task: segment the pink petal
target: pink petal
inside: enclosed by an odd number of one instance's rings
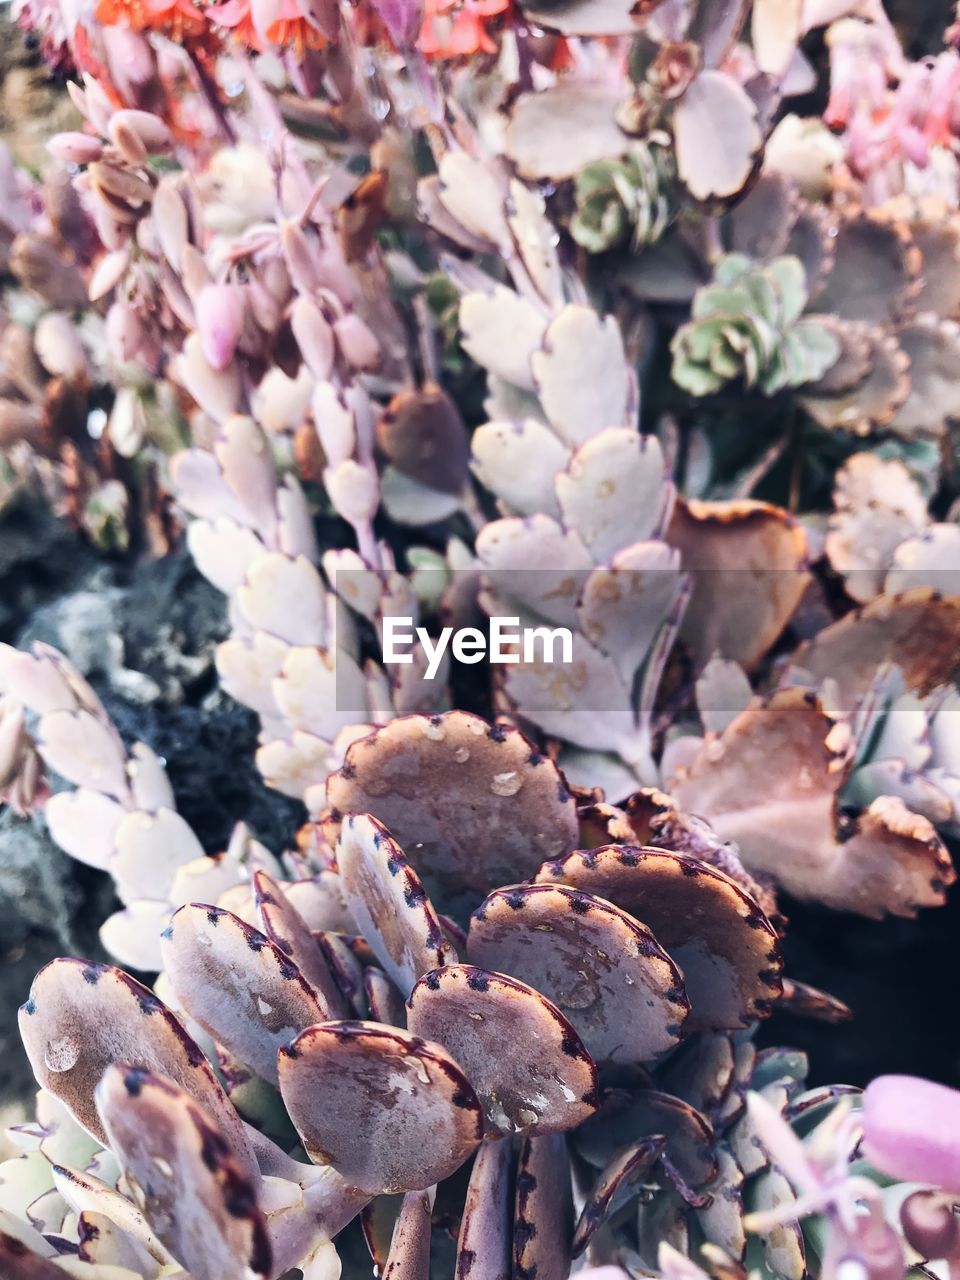
[[[196,300],[196,321],[204,355],[211,367],[218,372],[223,371],[231,363],[243,328],[244,310],[243,290],[238,286],[209,284],[202,288]]]
[[[919,1182],[950,1190],[960,1190],[960,1092],[943,1085],[910,1076],[891,1075],[880,1077],[870,1083],[863,1096],[864,1155],[878,1170],[898,1180]]]

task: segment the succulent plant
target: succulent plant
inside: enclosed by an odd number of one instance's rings
[[[808,298],[804,268],[799,259],[787,256],[776,258],[759,269],[744,255],[730,253],[716,264],[712,283],[700,289],[693,300],[692,319],[679,329],[672,342],[674,380],[693,395],[713,394],[730,382],[741,378],[747,387],[755,386],[769,396],[783,389],[818,381],[840,357],[840,345],[834,334],[817,321],[801,318]]]
[[[634,248],[655,242],[665,229],[670,213],[668,200],[664,190],[666,176],[664,163],[656,149],[636,147],[622,157],[598,161],[587,165],[578,173],[575,182],[576,212],[570,223],[570,233],[580,246],[592,253],[600,253],[629,243]]]

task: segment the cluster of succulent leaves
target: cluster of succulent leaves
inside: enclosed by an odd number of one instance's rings
[[[710,395],[737,380],[768,395],[819,380],[838,360],[841,349],[838,337],[816,319],[802,317],[808,300],[804,266],[793,256],[780,256],[760,267],[744,254],[728,254],[716,264],[712,282],[696,292],[689,321],[678,330],[672,342],[673,361],[672,374],[677,384],[694,396]]]
[[[575,241],[590,253],[599,253],[629,245],[634,251],[657,240],[666,228],[670,215],[667,162],[661,149],[636,146],[621,157],[610,158],[585,165],[576,176],[574,187],[576,210],[570,221],[570,233]]]

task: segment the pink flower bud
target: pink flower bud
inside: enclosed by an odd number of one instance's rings
[[[362,319],[354,313],[349,313],[335,322],[334,327],[337,343],[344,358],[351,368],[360,372],[372,371],[377,368],[380,362],[380,347],[375,335]]]
[[[163,254],[175,271],[180,272],[183,252],[189,238],[187,209],[177,188],[175,177],[166,177],[160,181],[154,195],[152,206],[152,217]]]
[[[305,363],[316,378],[326,381],[330,376],[335,356],[335,344],[333,331],[318,306],[306,297],[300,296],[294,303],[290,316],[291,326]]]
[[[107,347],[113,359],[122,363],[134,358],[142,346],[144,338],[144,330],[141,320],[132,307],[126,303],[118,301],[112,304],[108,311],[106,319],[106,331]]]
[[[914,1181],[953,1191],[960,1191],[960,1146],[956,1140],[960,1129],[960,1092],[943,1085],[910,1076],[888,1075],[872,1081],[863,1094],[864,1156],[881,1172],[899,1181]]]
[[[51,155],[65,163],[78,164],[86,164],[99,160],[103,153],[103,143],[97,138],[81,132],[65,132],[54,135],[47,143],[47,148]]]
[[[241,286],[225,284],[221,285],[210,284],[201,289],[195,301],[197,331],[200,335],[204,356],[212,368],[218,371],[225,369],[233,360],[243,327],[244,317],[244,295]]]
[[[281,227],[281,245],[285,261],[292,281],[297,290],[302,293],[311,294],[318,288],[320,283],[313,250],[303,230],[295,221],[284,221]]]
[[[116,112],[111,119],[109,132],[111,139],[119,149],[123,150],[121,138],[127,140],[132,136],[136,138],[144,152],[151,155],[166,154],[173,149],[173,136],[164,121],[152,113],[138,110],[127,109]]]

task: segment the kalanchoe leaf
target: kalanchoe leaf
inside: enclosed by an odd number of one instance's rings
[[[666,537],[681,552],[681,567],[691,575],[694,591],[681,625],[681,636],[691,644],[698,668],[716,654],[750,668],[758,662],[783,631],[798,604],[809,579],[807,572],[807,538],[802,526],[780,508],[751,500],[712,502],[677,502]]]
[[[337,817],[351,813],[368,813],[384,824],[406,853],[440,910],[457,903],[475,906],[492,884],[512,882],[519,875],[532,874],[545,856],[557,856],[572,847],[576,837],[575,805],[555,765],[535,751],[516,729],[493,725],[462,711],[435,717],[413,716],[395,721],[349,747],[343,769],[328,780],[328,799]]]
[[[537,876],[538,883],[562,883],[614,903],[649,928],[684,974],[684,985],[691,1007],[686,1029],[738,1027],[769,1012],[770,1002],[779,995],[781,962],[775,931],[757,905],[741,887],[721,871],[695,859],[663,850],[614,845],[578,852],[544,866]]]
[[[787,256],[775,258],[765,266],[757,267],[743,254],[729,254],[716,263],[713,283],[698,290],[693,302],[692,319],[678,330],[671,343],[673,355],[672,377],[681,387],[697,396],[716,393],[733,380],[741,379],[747,387],[756,387],[771,396],[784,388],[817,382],[839,358],[842,346],[833,332],[816,320],[800,319],[808,294],[805,271],[799,259]]]
[[[485,1141],[476,1156],[466,1194],[457,1245],[456,1280],[508,1280],[512,1273],[512,1251],[514,1207],[511,1196],[514,1185],[512,1139]]]
[[[910,237],[907,227],[876,211],[868,213],[855,213],[838,224],[834,238],[834,264],[824,286],[810,306],[816,312],[836,314],[841,320],[861,321],[873,325],[898,323],[911,316],[920,284],[922,257]]]
[[[696,76],[676,107],[674,114],[674,136],[678,174],[694,198],[700,200],[733,197],[743,190],[754,167],[762,143],[755,107],[742,87],[730,76],[715,70],[707,70]]]
[[[609,316],[602,318],[590,308],[570,304],[564,307],[546,329],[541,348],[531,355],[531,365],[535,386],[550,424],[565,443],[573,447],[581,446],[594,435],[599,425],[619,426],[628,420],[635,391],[625,357],[622,334],[615,319]]]
[[[960,355],[960,325],[925,313],[899,330],[898,338],[901,349],[910,361],[910,392],[890,423],[890,429],[904,436],[923,434],[939,435],[943,432],[948,421],[960,415],[960,406],[955,373]]]
[[[466,429],[454,404],[439,387],[429,385],[420,390],[399,392],[389,404],[377,427],[378,445],[401,473],[433,489],[452,494],[459,494],[467,480],[469,451]]]
[[[382,1270],[386,1263],[395,1226],[403,1201],[403,1195],[382,1195],[374,1198],[363,1209],[360,1216],[361,1227],[373,1264]]]
[[[96,1090],[97,1109],[113,1150],[118,1154],[128,1186],[148,1221],[171,1253],[198,1280],[219,1280],[225,1272],[245,1272],[267,1278],[271,1273],[271,1251],[263,1215],[258,1205],[255,1189],[207,1113],[170,1079],[124,1063],[110,1066]]]
[[[565,1280],[569,1273],[572,1254],[573,1202],[571,1175],[566,1143],[560,1133],[543,1136],[526,1136],[521,1141],[516,1179],[516,1203],[513,1238],[514,1276],[517,1280]]]
[[[880,596],[861,609],[849,613],[799,647],[791,658],[792,666],[803,669],[818,684],[828,678],[833,680],[840,707],[851,711],[857,701],[865,695],[880,668],[892,662],[901,668],[907,690],[924,694],[949,681],[957,669],[960,652],[960,596],[943,597],[929,588],[917,587],[897,596]]]
[[[327,1011],[318,993],[307,983],[294,962],[263,935],[223,909],[200,904],[188,904],[176,911],[162,940],[164,966],[177,999],[191,1016],[234,1055],[270,1083],[277,1084],[276,1052],[306,1027],[326,1019]]]
[[[716,1176],[717,1168],[713,1130],[707,1119],[686,1102],[656,1090],[644,1089],[633,1090],[615,1089],[606,1095],[598,1112],[580,1127],[573,1139],[576,1149],[590,1164],[599,1169],[606,1166],[614,1153],[622,1149],[628,1142],[643,1136],[663,1136],[667,1141],[662,1155],[690,1188],[699,1188]]]
[[[713,1115],[728,1096],[733,1086],[734,1062],[734,1046],[732,1036],[722,1033],[703,1032],[688,1037],[678,1051],[670,1057],[658,1076],[666,1091],[680,1098],[708,1116]]]
[[[384,1280],[428,1280],[430,1269],[431,1215],[431,1195],[424,1191],[413,1191],[406,1194],[395,1226],[388,1256],[383,1272]]]
[[[371,1195],[425,1189],[454,1172],[475,1149],[484,1133],[481,1107],[461,1068],[439,1043],[423,1041],[418,1035],[368,1022],[332,1022],[306,1029],[279,1057],[280,1088],[284,1101],[308,1153],[316,1163],[331,1165],[346,1181]]]
[[[521,177],[532,180],[548,179],[558,181],[573,178],[584,165],[618,155],[628,147],[628,140],[618,127],[614,116],[621,96],[615,86],[561,83],[539,92],[521,94],[514,103],[505,137],[506,156],[514,162]]]
[[[665,1148],[667,1140],[663,1135],[653,1135],[640,1139],[614,1155],[608,1165],[600,1172],[583,1205],[573,1237],[572,1248],[573,1257],[579,1256],[586,1248],[596,1231],[624,1205],[638,1193]]]
[[[708,1241],[723,1250],[728,1257],[737,1261],[743,1261],[747,1246],[747,1238],[743,1223],[743,1206],[742,1191],[744,1175],[732,1153],[724,1143],[717,1147],[718,1172],[714,1180],[707,1185],[705,1192],[711,1199],[707,1205],[695,1211],[699,1227]]]
[[[802,405],[820,425],[827,428],[866,434],[873,429],[889,425],[910,393],[909,359],[894,335],[879,327],[869,328],[858,322],[844,322],[840,328],[841,346],[840,369],[836,378],[832,369],[801,398]],[[865,339],[869,345],[869,355],[863,375],[852,384],[849,380],[856,372],[856,359],[846,364],[843,349],[852,337],[858,345]],[[824,320],[835,329],[840,322],[830,321],[829,314]],[[821,395],[821,382],[825,393]]]
[[[71,959],[56,959],[39,972],[19,1016],[21,1038],[39,1084],[60,1099],[80,1124],[104,1145],[107,1139],[94,1105],[94,1091],[108,1064],[122,1059],[174,1080],[211,1115],[243,1169],[249,1173],[256,1167],[238,1118],[201,1051],[169,1010],[146,988],[118,969]]]
[[[351,815],[344,820],[336,850],[337,863],[347,902],[367,941],[402,994],[406,998],[417,979],[427,972],[457,960],[456,953],[444,937],[436,912],[427,898],[419,877],[409,865],[403,851],[382,824],[365,814]]]
[[[725,243],[731,252],[745,253],[760,261],[767,261],[785,253],[802,204],[796,186],[788,177],[771,171],[762,173],[745,197],[724,217],[723,226]]]
[[[573,1128],[596,1109],[597,1068],[569,1021],[549,1000],[519,980],[468,965],[455,965],[426,974],[414,988],[408,1002],[408,1026],[413,1033],[444,1044],[462,1066],[484,1108],[487,1133],[493,1136],[531,1130],[541,1135]],[[512,1046],[509,1056],[501,1052],[504,1044]]]
[[[303,918],[288,898],[285,888],[276,882],[266,871],[259,870],[254,873],[255,901],[259,920],[265,936],[290,959],[317,996],[326,1017],[343,1016],[347,1011],[345,1002],[314,937]]]
[[[364,971],[364,986],[371,1019],[390,1026],[406,1027],[406,1010],[404,998],[392,981],[379,969],[371,967]]]
[[[673,501],[673,489],[668,483],[662,449],[656,437],[640,436],[633,428],[611,428],[596,433],[573,454],[555,481],[561,519],[567,528],[575,531],[596,562],[604,561],[632,543],[654,538],[661,533],[668,520]]]
[[[159,1264],[133,1239],[127,1234],[116,1230],[108,1217],[94,1212],[85,1212],[79,1217],[77,1228],[80,1244],[78,1257],[85,1261],[103,1266],[124,1267],[138,1275],[152,1279],[159,1271]]]
[[[757,1238],[762,1245],[764,1259],[768,1268],[784,1280],[802,1280],[807,1274],[807,1261],[803,1233],[798,1223],[783,1223],[758,1234]],[[791,1184],[779,1169],[771,1168],[764,1171],[751,1182],[748,1191],[750,1211],[762,1212],[788,1201],[792,1193]]]
[[[919,906],[941,904],[945,887],[955,879],[949,857],[931,824],[891,797],[880,797],[859,819],[845,822],[846,829],[838,832],[837,794],[853,764],[850,725],[830,718],[810,690],[790,687],[751,704],[719,737],[709,737],[691,766],[681,768],[672,792],[681,807],[706,816],[722,839],[735,840],[748,869],[766,872],[793,893],[876,918],[888,912],[912,917]],[[775,771],[768,764],[773,758],[779,762]]]
[[[540,347],[546,327],[546,319],[536,306],[503,286],[496,285],[490,293],[471,292],[463,298],[460,308],[461,341],[464,349],[479,364],[512,385],[533,392],[534,384],[530,363],[532,353]]]
[[[598,1067],[638,1065],[659,1056],[678,1042],[688,1008],[681,975],[648,929],[606,901],[567,887],[544,884],[498,889],[473,913],[468,940],[470,962],[517,976],[552,1000],[570,1020]]]
[[[669,180],[668,160],[662,148],[636,145],[622,157],[599,161],[585,166],[577,175],[575,185],[576,211],[569,227],[574,239],[589,252],[598,253],[619,247],[628,242],[635,248],[658,240],[666,228],[670,211],[666,190]]]
[[[116,1231],[154,1262],[154,1266],[167,1265],[172,1261],[169,1252],[148,1223],[142,1212],[124,1195],[87,1172],[54,1165],[52,1171],[55,1186],[65,1202],[76,1213],[88,1216],[101,1214],[111,1222]]]

